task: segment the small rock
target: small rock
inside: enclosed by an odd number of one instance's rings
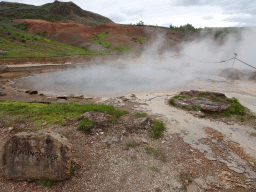
[[[144,143],[148,143],[148,141],[144,138],[142,138],[142,142]]]
[[[40,95],[39,93],[39,96],[43,96],[45,95],[41,93]]]
[[[9,127],[8,130],[11,131],[15,128],[12,127]]]
[[[129,147],[128,146],[124,146],[123,150],[124,149],[125,150],[129,150]]]
[[[5,93],[1,93],[0,91],[0,96],[4,96],[8,94]]]
[[[42,122],[42,126],[44,126],[48,124],[44,122],[43,124]]]
[[[198,188],[196,184],[194,183],[196,182],[192,182],[189,186],[188,184],[187,191],[188,192],[198,192]]]
[[[104,132],[100,132],[100,134],[104,134]]]
[[[163,144],[167,141],[162,141],[162,145]]]
[[[29,93],[30,95],[37,94],[38,94],[38,91],[36,90],[28,90],[26,91],[25,92],[25,93]]]

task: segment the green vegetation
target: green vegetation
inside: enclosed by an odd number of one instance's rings
[[[20,102],[0,100],[0,119],[3,123],[7,123],[11,120],[12,123],[24,121],[26,122],[29,118],[33,124],[38,127],[44,122],[49,126],[54,124],[58,124],[62,125],[67,123],[70,120],[78,118],[85,112],[101,112],[109,114],[118,118],[123,115],[128,113],[127,111],[115,109],[113,106],[105,105],[100,105],[90,104],[80,105],[76,103],[56,103],[46,104],[34,102],[35,103]],[[9,115],[8,120],[4,115]]]
[[[171,105],[175,105],[175,99],[173,98],[172,97],[169,101],[169,102]]]
[[[41,179],[38,181],[42,184],[41,185],[48,187],[49,187],[54,184],[56,183],[56,181],[51,179]]]
[[[91,122],[92,120],[87,117],[86,118],[82,120],[77,128],[77,129],[87,133],[90,133],[92,128],[93,128],[93,123]]]
[[[111,122],[112,123],[116,123],[118,121],[116,116],[111,115],[109,118],[109,119]]]
[[[158,138],[162,137],[163,135],[163,133],[162,133],[165,129],[163,122],[157,121],[159,120],[154,120],[153,122],[151,134],[150,132],[149,137],[157,139]]]
[[[147,154],[152,155],[156,158],[161,160],[165,162],[166,162],[166,158],[167,158],[162,151],[162,150],[159,149],[157,150],[150,146],[145,146],[145,150]]]
[[[106,48],[109,48],[111,44],[110,42],[104,41],[103,40],[108,36],[108,32],[101,32],[100,34],[94,35],[99,39],[91,39],[90,42],[95,43],[96,43],[100,44]]]
[[[211,93],[205,92],[197,92],[199,93],[195,93],[194,97],[202,97],[210,99],[216,101],[221,102],[232,103],[232,106],[220,112],[215,112],[205,111],[208,115],[212,115],[215,117],[220,117],[218,118],[224,117],[222,116],[228,117],[232,115],[238,115],[237,119],[238,119],[241,121],[246,121],[252,117],[248,114],[246,114],[246,111],[243,105],[235,98],[230,99],[226,98],[227,99],[219,97]],[[169,100],[169,102],[171,105],[175,105],[175,99],[179,98],[180,97],[188,97],[190,96],[182,95],[176,95]],[[192,107],[193,110],[201,110],[202,108],[199,104]]]
[[[146,40],[143,38],[137,38],[140,44],[142,44],[146,43]]]
[[[132,51],[130,47],[126,46],[116,46],[111,48],[113,50],[115,50],[123,53],[127,53]]]
[[[142,21],[140,21],[135,25],[140,26],[144,26],[144,22]]]
[[[140,113],[138,112],[134,115],[137,117],[147,117],[147,113]]]
[[[135,147],[136,145],[136,144],[132,142],[128,142],[125,144],[129,147]]]
[[[237,99],[227,99],[227,101],[232,103],[232,106],[228,108],[222,112],[225,116],[235,115],[239,115],[244,116],[246,114],[245,109],[240,103]]]
[[[75,172],[78,170],[79,166],[77,163],[73,162],[71,162],[70,175],[70,177],[74,176]]]
[[[18,19],[38,19],[45,20],[50,22],[54,22],[58,21],[67,22],[72,19],[72,22],[77,22],[82,24],[86,24],[85,20],[88,20],[106,23],[110,21],[112,20],[98,14],[96,14],[92,12],[80,10],[77,12],[73,11],[78,17],[79,15],[79,19],[68,13],[67,12],[70,8],[68,7],[71,5],[65,2],[56,1],[58,2],[48,3],[41,6],[27,5],[28,4],[18,3],[8,2],[2,1],[1,3],[0,1],[0,6],[2,6],[2,14],[1,14],[3,18],[7,18],[11,20]]]
[[[98,36],[98,40],[101,41],[105,39],[108,35],[108,32],[101,32],[101,33],[96,35],[97,38]]]
[[[202,28],[196,28],[194,27],[190,24],[185,24],[187,25],[182,25],[178,27],[179,26],[175,26],[171,25],[170,26],[169,28],[173,30],[183,31],[189,33],[194,33],[192,34],[199,33],[200,33],[201,29]]]
[[[153,166],[152,167],[151,165],[150,170],[155,172],[159,172],[159,169]]]
[[[190,174],[183,172],[181,172],[178,176],[180,181],[182,184],[184,189],[186,189],[186,185],[187,187],[193,180]]]
[[[55,57],[71,56],[75,55],[84,56],[84,57],[96,55],[105,55],[110,53],[103,51],[90,51],[86,49],[75,47],[66,44],[60,43],[43,37],[41,37],[45,35],[43,33],[38,35],[31,34],[25,31],[18,28],[16,28],[21,26],[14,23],[6,22],[2,22],[0,26],[0,32],[1,32],[7,35],[0,35],[0,49],[3,50],[8,51],[9,54],[6,55],[6,59],[15,58],[32,58]],[[3,59],[5,57],[2,55],[0,55],[0,59]]]

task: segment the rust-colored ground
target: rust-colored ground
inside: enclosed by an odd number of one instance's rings
[[[75,46],[82,46],[86,43],[88,43],[90,39],[94,39],[96,37],[93,35],[103,32],[107,32],[109,33],[108,37],[103,40],[110,42],[112,46],[123,45],[131,47],[137,49],[142,47],[139,42],[132,41],[132,37],[143,38],[147,40],[153,39],[154,40],[158,34],[164,35],[168,41],[178,42],[182,40],[186,33],[167,29],[147,26],[127,26],[113,23],[100,25],[101,26],[93,26],[93,27],[75,23],[63,23],[59,22],[55,23],[42,20],[34,19],[18,19],[13,22],[26,22],[27,27],[29,32],[35,34],[39,32],[41,33],[45,32],[45,37],[48,37],[59,42],[64,43]]]

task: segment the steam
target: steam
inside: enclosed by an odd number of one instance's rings
[[[217,74],[218,70],[232,67],[234,60],[218,63],[210,63],[227,60],[235,57],[234,53],[238,54],[238,58],[251,65],[256,66],[256,57],[255,52],[256,32],[255,27],[240,31],[241,33],[232,33],[227,36],[225,40],[219,41],[214,40],[213,36],[202,34],[202,37],[192,41],[186,41],[171,51],[163,51],[162,46],[166,40],[165,35],[160,34],[145,48],[143,53],[140,57],[134,58],[125,57],[116,59],[111,61],[104,61],[101,59],[97,59],[83,65],[78,65],[76,69],[70,69],[46,74],[46,73],[27,78],[16,83],[16,86],[31,86],[35,89],[58,95],[65,94],[82,94],[88,96],[116,96],[131,93],[147,91],[162,90],[169,90],[177,86],[183,85],[196,78],[204,76],[206,74],[213,73]],[[252,69],[236,60],[234,67],[240,70],[247,69]]]

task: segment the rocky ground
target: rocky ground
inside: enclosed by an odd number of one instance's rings
[[[74,101],[80,103],[101,103],[113,105],[117,108],[128,110],[130,114],[105,128],[97,128],[90,134],[85,134],[77,130],[78,120],[64,127],[60,126],[55,126],[48,128],[67,137],[72,144],[74,174],[70,179],[56,183],[50,187],[44,187],[37,181],[29,183],[25,181],[19,182],[8,180],[2,177],[2,172],[0,172],[0,191],[104,191],[188,191],[192,192],[199,191],[256,191],[256,124],[238,123],[234,121],[225,122],[197,117],[189,111],[169,105],[167,101],[181,91],[193,89],[197,90],[218,91],[224,93],[228,98],[237,97],[241,103],[253,112],[256,112],[256,91],[254,82],[246,81],[204,82],[195,80],[189,84],[166,92],[150,93],[138,93],[126,95],[121,97],[91,98],[84,98],[73,96],[67,98],[64,102]],[[24,101],[59,102],[58,98],[53,96],[27,93],[16,90],[5,84],[15,76],[31,74],[23,71],[23,73],[10,73],[2,74],[0,91],[2,95],[0,99]],[[127,128],[129,122],[139,122],[140,118],[133,116],[137,112],[147,112],[149,119],[158,119],[164,122],[166,129],[163,137],[159,139],[151,139],[148,135],[150,128],[144,125],[134,130]],[[0,128],[0,154],[2,154],[2,148],[4,144],[17,130],[32,131],[26,124]]]

